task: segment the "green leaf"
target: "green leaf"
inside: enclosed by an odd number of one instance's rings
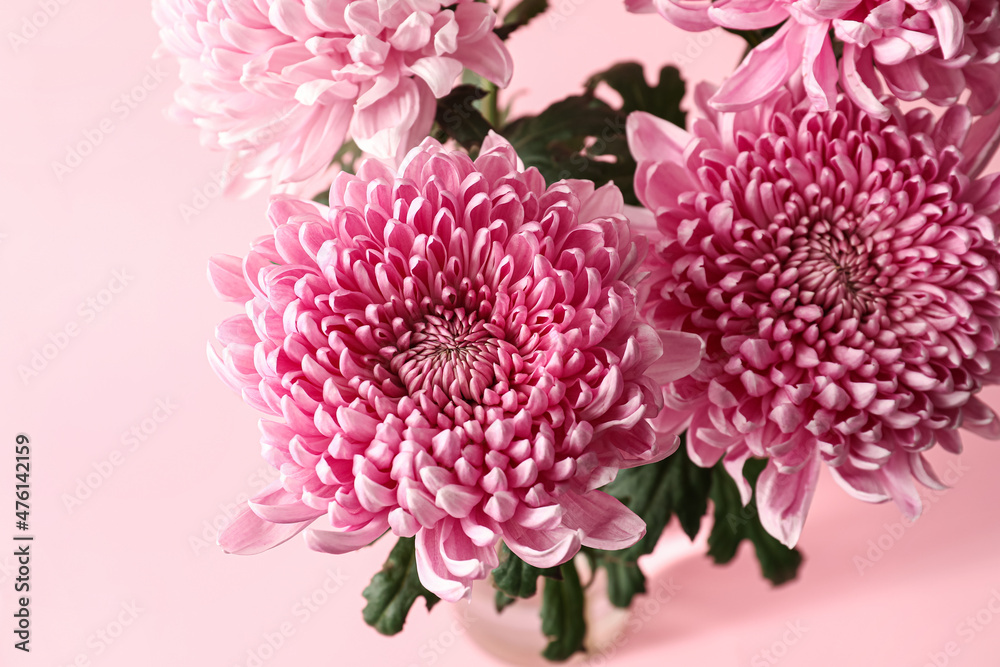
[[[520,117],[504,127],[501,133],[510,141],[527,167],[536,166],[549,184],[568,178],[593,180],[599,187],[611,180],[622,190],[627,203],[637,204],[632,185],[636,165],[628,150],[625,128],[625,117],[606,103],[587,93],[557,101],[536,116]]]
[[[596,552],[598,555],[597,559],[601,566],[606,570],[608,578],[608,596],[613,605],[620,608],[626,608],[630,606],[635,595],[646,592],[646,579],[635,558],[618,556],[613,552]]]
[[[574,561],[570,560],[559,568],[562,574],[562,580],[549,579],[545,582],[540,613],[542,621],[542,632],[550,640],[542,654],[546,659],[556,661],[566,660],[576,652],[585,650],[583,643],[586,633],[586,624],[584,616],[584,593]]]
[[[609,580],[609,598],[617,607],[628,607],[635,595],[646,592],[645,578],[638,565],[638,558],[652,552],[671,516],[676,515],[684,531],[693,539],[700,529],[701,519],[707,512],[707,504],[713,471],[699,467],[689,459],[683,441],[676,453],[657,463],[620,471],[616,479],[602,490],[619,499],[646,522],[647,531],[644,537],[631,547],[615,552],[593,552],[607,572]]]
[[[646,81],[642,65],[635,62],[623,62],[592,76],[586,83],[587,90],[593,92],[600,82],[604,82],[621,96],[623,101],[621,113],[626,115],[634,111],[644,111],[669,121],[683,128],[685,124],[685,112],[681,110],[680,104],[685,92],[685,84],[676,67],[666,66],[660,70],[658,84],[653,88]]]
[[[682,440],[683,456],[672,456],[673,464],[670,470],[668,483],[671,491],[671,507],[676,515],[682,528],[692,541],[701,529],[701,520],[708,512],[708,499],[711,485],[712,473],[710,469],[701,468],[691,461]]]
[[[506,595],[513,598],[529,598],[537,593],[537,581],[540,576],[559,579],[562,575],[559,568],[551,568],[543,569],[532,566],[522,560],[511,551],[505,544],[501,544],[500,551],[498,555],[499,564],[492,572],[492,579],[495,587]]]
[[[492,572],[492,576],[495,587],[509,596],[515,598],[529,598],[537,592],[537,578],[542,575],[542,570],[526,563],[510,551],[506,544],[502,544],[498,556],[499,564]]]
[[[517,598],[508,596],[502,590],[496,590],[494,600],[497,613],[501,613],[505,608],[516,602]]]
[[[735,557],[740,543],[745,539],[750,540],[754,546],[763,576],[777,586],[795,579],[803,559],[798,549],[790,549],[766,532],[760,522],[755,497],[744,507],[741,501],[737,485],[720,465],[713,469],[711,496],[714,506],[714,524],[708,540],[709,548],[708,554],[718,564],[728,563]],[[764,459],[750,459],[745,464],[743,473],[753,488],[756,482],[766,463]]]
[[[526,25],[532,20],[548,9],[548,0],[523,0],[516,5],[505,15],[501,26],[497,27],[494,31],[502,40],[506,40],[512,32]]]
[[[435,119],[440,130],[446,136],[452,138],[464,148],[474,154],[479,148],[492,127],[475,106],[476,102],[486,96],[487,92],[474,85],[464,84],[455,88],[449,93],[437,101]]]
[[[680,104],[686,86],[675,67],[664,67],[655,88],[646,82],[641,65],[634,63],[621,63],[595,75],[588,80],[583,94],[569,97],[554,103],[537,115],[519,118],[504,127],[501,132],[512,144],[526,165],[537,167],[549,184],[565,178],[588,179],[601,186],[611,180],[622,192],[627,204],[639,205],[633,187],[636,164],[629,150],[626,132],[627,114],[637,110],[646,111],[682,126],[686,120]],[[603,81],[622,96],[622,109],[615,109],[595,95],[596,87]]]
[[[439,601],[438,597],[423,587],[419,580],[416,568],[414,538],[400,538],[390,553],[381,571],[375,575],[362,594],[369,601],[363,612],[364,620],[382,634],[390,636],[401,631],[410,609],[419,597],[424,597],[429,610]]]

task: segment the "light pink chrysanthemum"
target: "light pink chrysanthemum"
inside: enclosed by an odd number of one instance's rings
[[[751,489],[740,473],[748,456],[770,459],[756,486],[764,528],[787,545],[795,545],[823,462],[849,494],[869,502],[893,499],[910,518],[919,514],[921,504],[914,481],[941,488],[921,453],[937,443],[950,452],[960,452],[959,426],[990,438],[1000,437],[1000,421],[975,395],[984,385],[1000,380],[1000,253],[996,236],[1000,215],[1000,178],[977,176],[996,146],[996,117],[985,117],[973,124],[966,108],[953,106],[938,121],[927,110],[898,111],[885,123],[863,112],[842,94],[832,112],[813,111],[804,95],[785,90],[753,111],[718,113],[706,104],[712,90],[702,86],[696,93],[704,117],[694,121],[691,133],[647,114],[633,113],[627,122],[630,147],[637,160],[636,190],[640,200],[654,212],[661,239],[651,254],[650,318],[658,328],[698,333],[706,343],[706,356],[697,372],[668,385],[666,405],[687,415],[689,453],[698,464],[709,467],[721,458],[748,501]]]
[[[508,50],[492,31],[497,17],[490,5],[472,0],[262,0],[236,3],[230,0],[155,0],[153,14],[160,27],[164,49],[180,58],[183,85],[176,94],[175,115],[201,128],[203,145],[227,151],[241,173],[233,188],[247,190],[267,179],[283,191],[322,172],[349,135],[366,153],[397,161],[429,133],[435,113],[435,98],[447,94],[465,67],[504,87],[513,73]]]
[[[800,75],[815,109],[828,110],[835,105],[838,78],[844,90],[860,108],[887,121],[891,110],[879,100],[883,90],[879,74],[895,97],[910,101],[923,98],[943,107],[955,104],[967,88],[969,92],[968,105],[974,115],[986,114],[1000,102],[1000,7],[996,0],[852,0],[832,3],[822,0],[625,0],[630,11],[659,13],[678,26],[688,30],[705,30],[719,26],[740,30],[763,29],[785,22],[772,37],[754,49],[711,101],[716,108],[725,112],[746,109],[763,101],[794,75]],[[830,37],[831,30],[844,45],[839,74]]]
[[[221,356],[209,351],[216,371],[253,406],[281,420],[262,420],[264,456],[282,474],[219,537],[227,552],[256,553],[288,539],[324,514],[332,530],[308,530],[306,540],[314,550],[340,554],[366,545],[386,531],[416,538],[418,573],[424,585],[445,600],[459,599],[497,564],[495,545],[501,537],[514,553],[533,565],[546,568],[567,561],[584,545],[615,550],[636,542],[644,532],[644,523],[614,498],[596,489],[613,478],[619,469],[661,459],[676,448],[676,436],[657,443],[650,422],[660,403],[659,381],[651,372],[675,379],[697,367],[702,343],[696,336],[673,332],[661,358],[661,338],[637,317],[637,286],[644,249],[631,238],[620,192],[611,185],[597,189],[588,181],[563,181],[547,188],[537,169],[524,170],[510,145],[492,134],[477,161],[428,139],[410,153],[397,173],[376,160],[364,163],[357,176],[339,173],[330,194],[331,208],[287,198],[275,199],[268,210],[274,233],[258,240],[246,258],[216,257],[209,266],[212,283],[223,297],[246,304],[247,313],[225,321],[216,332],[224,348]]]

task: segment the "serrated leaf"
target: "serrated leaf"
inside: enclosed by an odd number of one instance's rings
[[[545,156],[547,147],[554,144],[559,144],[575,151],[583,148],[586,138],[594,135],[607,127],[609,123],[620,119],[615,111],[606,103],[590,95],[575,95],[555,102],[536,116],[521,117],[513,121],[504,128],[503,134],[518,150],[519,156],[523,152],[534,158]]]
[[[500,550],[498,556],[499,564],[492,572],[492,579],[495,587],[506,595],[513,598],[529,598],[537,593],[537,579],[542,576],[559,579],[561,575],[559,568],[551,568],[543,569],[532,566],[522,560],[511,551],[505,544],[501,543]]]
[[[502,544],[498,556],[499,564],[492,572],[494,586],[500,591],[513,598],[527,598],[533,596],[537,591],[537,578],[542,575],[542,570],[526,563],[514,554],[506,545]]]
[[[514,147],[527,167],[536,167],[550,184],[563,179],[588,179],[601,186],[612,180],[622,191],[627,203],[637,204],[632,185],[636,165],[628,150],[624,116],[604,102],[589,94],[567,97],[554,103],[536,116],[518,118],[503,128],[502,133]]]
[[[501,133],[511,142],[526,165],[537,167],[549,184],[565,178],[589,179],[600,187],[610,181],[618,187],[628,204],[639,205],[633,186],[636,164],[628,148],[626,129],[627,114],[638,110],[647,111],[684,127],[685,116],[679,105],[686,89],[678,71],[672,67],[663,67],[656,87],[646,83],[641,65],[634,63],[621,63],[591,77],[587,82],[584,94],[569,97],[554,103],[537,115],[517,119],[502,129]],[[603,81],[622,96],[622,109],[615,109],[595,95],[595,88]]]
[[[429,610],[439,601],[438,597],[429,591],[420,583],[416,568],[414,538],[400,538],[390,553],[381,571],[375,575],[362,594],[368,602],[363,611],[364,620],[382,634],[393,635],[401,631],[411,608],[419,597],[424,597]]]
[[[526,25],[532,20],[544,12],[548,9],[548,0],[523,0],[516,5],[505,15],[501,26],[497,27],[494,31],[502,40],[506,40],[512,32]]]
[[[745,508],[741,502],[738,486],[720,465],[713,469],[711,496],[714,506],[714,524],[708,540],[709,548],[708,554],[718,564],[728,563],[735,557],[740,543],[745,539],[750,540],[754,547],[763,576],[777,586],[795,579],[803,559],[798,549],[790,549],[765,531],[760,522],[755,495]],[[753,488],[766,463],[764,459],[750,459],[745,464],[743,473]]]
[[[658,82],[655,87],[647,83],[642,65],[635,62],[623,62],[592,76],[586,83],[588,91],[594,91],[600,82],[604,82],[621,96],[623,103],[620,111],[625,115],[635,111],[644,111],[669,121],[683,128],[685,124],[685,113],[680,106],[686,90],[685,83],[676,67],[666,66],[660,70]]]
[[[495,606],[497,613],[501,613],[505,609],[512,604],[516,602],[517,598],[506,595],[502,590],[496,590],[494,600]]]
[[[492,127],[475,106],[476,102],[486,96],[487,92],[474,85],[464,84],[456,87],[446,95],[438,100],[435,115],[435,120],[441,133],[454,140],[471,153],[477,152]]]
[[[653,551],[671,517],[676,514],[683,529],[693,539],[700,529],[701,518],[705,515],[712,476],[711,470],[700,468],[689,459],[683,441],[676,453],[657,463],[620,471],[616,479],[602,490],[616,497],[646,522],[647,531],[644,537],[631,547],[616,552],[595,552],[601,565],[606,569],[609,579],[609,598],[616,607],[628,607],[635,595],[646,592],[645,579],[637,563],[640,557]]]
[[[606,552],[599,555],[598,561],[605,570],[608,578],[608,597],[613,605],[620,608],[625,608],[629,607],[635,595],[646,593],[646,579],[638,564],[636,559],[616,557],[613,552]]]
[[[559,568],[562,574],[562,580],[548,579],[545,583],[540,614],[542,621],[542,632],[550,640],[542,654],[546,659],[556,661],[566,660],[576,652],[585,650],[583,644],[586,633],[586,624],[584,614],[584,593],[574,561],[570,560]]]
[[[680,456],[675,455],[667,458],[673,461],[670,473],[671,507],[683,529],[690,539],[694,540],[701,528],[701,520],[708,512],[708,500],[712,478],[712,470],[699,467],[687,456],[687,451],[682,440]]]

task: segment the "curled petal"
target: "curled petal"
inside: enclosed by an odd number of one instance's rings
[[[244,507],[237,515],[218,535],[218,543],[226,553],[245,555],[255,555],[266,551],[287,541],[302,531],[312,523],[311,519],[296,523],[272,523],[261,518],[248,507]]]
[[[581,531],[584,536],[581,542],[583,546],[600,549],[613,550],[626,548],[641,539],[646,533],[645,523],[614,497],[600,491],[592,491],[582,495],[568,494],[562,498],[561,504],[565,511],[562,522],[566,527]]]
[[[799,61],[797,54],[802,52],[806,30],[789,21],[781,27],[773,36],[751,51],[749,55],[710,100],[712,106],[721,111],[738,111],[758,104],[767,98],[788,80]]]
[[[818,457],[814,457],[797,472],[786,475],[779,473],[775,464],[769,464],[758,478],[756,490],[761,523],[768,532],[788,547],[794,547],[798,541],[807,512],[816,488],[820,463]]]
[[[506,545],[520,558],[529,564],[541,568],[555,567],[570,560],[579,550],[584,536],[582,530],[575,530],[564,527],[559,529],[542,531],[523,528],[515,523],[508,522],[503,529],[503,538]]]
[[[338,531],[311,529],[305,533],[306,544],[311,550],[332,554],[340,554],[352,552],[370,544],[381,536],[389,527],[386,515],[380,515],[373,518],[367,523],[354,530],[348,531]]]

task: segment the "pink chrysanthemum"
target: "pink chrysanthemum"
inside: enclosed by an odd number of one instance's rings
[[[977,176],[996,145],[996,118],[986,117],[973,124],[967,108],[954,106],[938,121],[927,110],[899,111],[886,123],[860,111],[843,94],[832,112],[815,112],[803,95],[784,90],[758,110],[718,113],[706,104],[712,90],[702,86],[696,93],[703,114],[690,133],[648,114],[632,113],[627,124],[630,146],[639,163],[635,185],[640,200],[655,213],[661,240],[651,254],[652,284],[648,302],[655,327],[699,334],[706,343],[706,356],[696,373],[668,385],[666,405],[687,415],[689,455],[701,466],[713,465],[721,458],[747,501],[751,490],[740,472],[748,456],[770,459],[756,486],[764,528],[789,546],[797,542],[822,462],[849,493],[868,502],[893,499],[910,518],[919,514],[921,504],[914,481],[941,488],[921,453],[938,443],[948,452],[960,452],[959,426],[993,439],[1000,436],[998,418],[974,394],[1000,377],[1000,260],[996,232],[1000,217],[1000,178]]]
[[[435,98],[447,94],[465,67],[504,87],[509,82],[513,66],[506,48],[492,30],[497,18],[490,5],[472,0],[262,0],[236,3],[230,0],[155,0],[153,11],[165,49],[180,58],[183,85],[176,94],[175,115],[202,128],[202,144],[229,152],[239,177],[232,183],[245,191],[267,179],[283,191],[322,172],[349,135],[367,153],[396,161],[429,134],[435,111]]]
[[[895,96],[906,101],[924,98],[940,106],[954,105],[967,88],[969,92],[968,105],[974,115],[986,114],[1000,102],[1000,6],[996,0],[856,0],[845,2],[825,2],[821,0],[625,0],[630,12],[657,12],[686,30],[705,30],[719,26],[741,30],[763,29],[785,22],[773,36],[755,48],[712,100],[716,108],[725,112],[746,109],[763,101],[793,76],[800,74],[815,110],[828,110],[834,106],[837,94],[838,68],[830,38],[831,30],[843,44],[839,81],[844,90],[860,108],[887,121],[891,109],[881,102],[882,78]]]
[[[425,586],[446,600],[459,599],[497,564],[495,545],[500,537],[521,559],[543,568],[567,561],[584,545],[614,550],[634,543],[644,532],[644,523],[614,498],[596,489],[614,477],[617,470],[663,458],[675,448],[676,437],[656,439],[649,420],[659,407],[660,388],[649,367],[673,379],[698,366],[702,342],[694,335],[674,333],[662,358],[660,337],[637,317],[637,287],[644,247],[632,242],[620,192],[611,185],[596,189],[589,181],[563,181],[547,188],[536,168],[524,170],[510,145],[492,134],[477,161],[428,139],[410,153],[397,173],[377,161],[366,161],[357,175],[339,174],[330,193],[331,208],[287,198],[274,199],[269,211],[274,233],[257,241],[246,258],[216,257],[209,266],[212,283],[223,297],[246,304],[247,314],[228,319],[217,329],[224,353],[209,352],[217,372],[253,406],[281,420],[262,420],[264,456],[282,474],[219,537],[227,552],[256,553],[292,537],[323,514],[333,530],[308,530],[306,540],[316,550],[338,554],[365,546],[386,531],[416,538],[418,573]]]

